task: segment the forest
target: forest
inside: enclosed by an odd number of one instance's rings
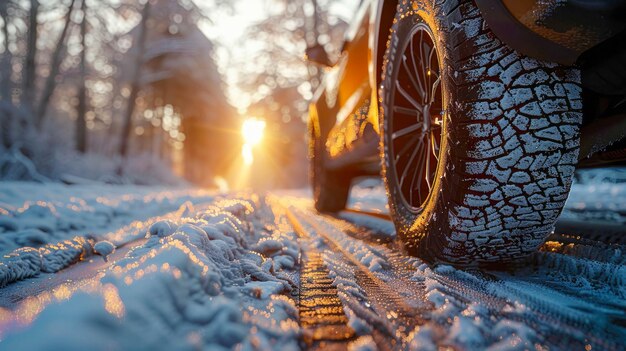
[[[265,0],[262,7],[265,14],[261,19],[243,24],[243,36],[233,41],[216,19],[231,16],[245,6],[245,1],[156,0],[144,1],[116,0],[6,0],[0,4],[0,180],[62,181],[69,184],[94,181],[113,183],[153,184],[189,182],[214,187],[216,179],[227,179],[229,183],[241,172],[241,125],[247,116],[261,117],[268,125],[263,149],[258,156],[255,170],[266,175],[258,186],[302,186],[308,180],[305,142],[307,103],[323,77],[324,71],[302,60],[305,48],[316,43],[326,45],[330,53],[337,53],[342,43],[347,19],[333,12],[331,1],[303,0]]]

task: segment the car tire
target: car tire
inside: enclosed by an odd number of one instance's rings
[[[383,177],[387,190],[390,212],[399,235],[407,252],[431,260],[463,265],[474,265],[515,260],[533,253],[549,236],[567,199],[579,152],[579,130],[582,119],[582,101],[579,69],[538,60],[522,55],[497,39],[486,24],[473,1],[404,1],[400,3],[387,45],[380,91],[381,150],[383,162]],[[393,104],[401,102],[397,97],[403,62],[407,62],[404,47],[410,44],[417,27],[432,35],[440,81],[442,121],[436,166],[428,194],[419,206],[407,200],[415,191],[414,185],[400,185],[400,161],[406,156],[399,156],[399,134],[394,126],[403,123]],[[425,110],[423,121],[432,118],[429,110]],[[433,61],[415,59],[420,62],[429,62],[428,75]]]
[[[323,139],[316,132],[311,122],[309,125],[309,150],[311,182],[313,191],[314,205],[317,211],[322,212],[337,212],[345,208],[350,191],[351,177],[349,172],[340,170],[334,171],[325,168],[326,150]]]

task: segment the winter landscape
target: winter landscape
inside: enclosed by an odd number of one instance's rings
[[[466,195],[461,181],[451,191],[451,198],[473,204],[468,211],[428,203],[451,173],[475,176],[470,166],[454,162],[454,150],[444,155],[446,141],[426,143],[439,154],[424,157],[427,169],[447,159],[421,181],[414,174],[408,192],[428,191],[428,197],[412,213],[411,235],[430,239],[438,231],[420,222],[441,224],[454,229],[440,256],[422,253],[435,247],[421,241],[416,255],[413,238],[404,234],[402,206],[414,200],[402,197],[404,175],[393,177],[396,162],[408,169],[417,152],[405,163],[384,137],[394,124],[372,127],[370,89],[353,100],[342,98],[351,64],[346,57],[353,55],[376,1],[338,0],[262,0],[258,1],[186,0],[1,0],[0,15],[0,350],[626,350],[626,166],[622,163],[594,165],[581,156],[575,172],[568,155],[587,152],[584,141],[567,140],[561,149],[552,133],[519,134],[523,146],[499,157],[514,166],[513,174],[531,174],[521,182],[507,169],[489,167]],[[392,70],[394,33],[402,33],[405,16],[447,15],[467,11],[452,27],[471,40],[473,34],[500,43],[476,17],[473,1],[443,1],[449,8],[437,9],[439,2],[414,1],[392,6],[393,26],[387,42],[383,76]],[[487,122],[467,126],[474,138],[489,134],[488,141],[452,142],[458,133],[447,117],[455,112],[433,103],[420,110],[423,117],[438,109],[433,124],[450,131],[449,143],[459,150],[469,144],[468,157],[493,158],[499,148]],[[562,137],[576,134],[569,125],[553,126],[580,117],[575,107],[580,88],[562,89],[569,110],[546,111],[542,101],[556,102],[560,82],[550,83],[557,96],[536,92],[544,114],[527,124],[530,131],[548,124]],[[528,253],[469,263],[439,258],[477,250],[477,257],[497,257],[485,245],[532,248]],[[319,143],[322,106],[339,115],[348,110],[323,143]],[[523,57],[519,66],[559,76],[560,66]],[[375,172],[359,169],[373,154],[350,152],[374,138]],[[518,129],[526,107],[516,107],[518,114],[497,116]],[[348,167],[329,168],[332,160],[359,158]],[[317,65],[315,48],[322,47],[328,68]],[[405,124],[391,137],[423,129]],[[500,60],[499,65],[518,53],[505,46]],[[469,245],[458,244],[457,236],[466,228]],[[504,203],[525,203],[507,215]],[[479,115],[496,114],[491,101]],[[546,212],[555,213],[555,222],[545,226]],[[481,70],[472,70],[449,76],[478,75]],[[419,62],[403,56],[404,68]],[[327,210],[339,199],[344,201],[338,210]],[[428,76],[436,76],[434,65],[426,67]],[[325,106],[334,98],[343,108]],[[378,93],[384,106],[384,80]],[[593,152],[622,143],[615,140]],[[477,83],[479,96],[488,89]],[[432,217],[419,217],[434,207]],[[535,233],[549,231],[538,241]],[[521,244],[513,235],[524,234]]]
[[[400,349],[430,350],[442,346],[464,349],[623,349],[625,272],[623,244],[608,244],[574,235],[554,234],[538,252],[518,266],[487,270],[465,270],[446,265],[433,265],[398,252],[393,225],[388,220],[348,211],[332,217],[316,215],[311,209],[310,195],[307,191],[222,193],[216,191],[109,185],[70,186],[55,184],[3,182],[0,191],[3,205],[0,280],[2,350],[66,349],[225,349],[298,350],[321,340],[355,350]],[[622,173],[575,186],[566,214],[567,218],[605,214],[622,226],[626,189]],[[351,208],[385,214],[384,191],[380,186],[354,188]],[[597,193],[590,202],[588,193]],[[602,201],[608,194],[613,201]]]

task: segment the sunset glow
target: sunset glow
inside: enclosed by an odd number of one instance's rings
[[[260,144],[263,138],[264,132],[267,123],[263,120],[255,118],[248,118],[243,122],[241,130],[241,134],[243,138],[244,143],[242,147],[242,155],[245,165],[251,165],[254,160],[253,152],[253,148]]]
[[[249,118],[244,121],[241,131],[245,144],[249,144],[251,146],[256,146],[262,141],[266,125],[266,121],[255,118]]]

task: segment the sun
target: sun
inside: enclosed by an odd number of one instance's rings
[[[248,118],[243,122],[241,131],[245,144],[249,144],[251,146],[256,146],[262,141],[266,124],[267,123],[263,120],[255,118]]]
[[[245,120],[242,125],[241,132],[243,139],[244,143],[242,147],[242,155],[245,165],[251,165],[254,159],[253,154],[253,148],[259,145],[263,139],[266,123],[264,120],[259,119],[251,117]]]

